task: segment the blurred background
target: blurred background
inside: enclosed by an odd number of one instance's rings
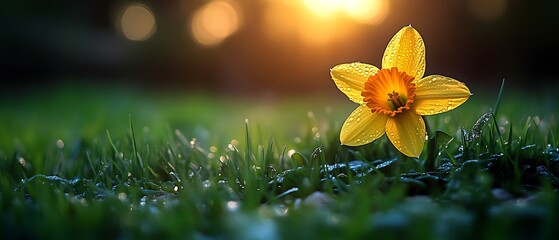
[[[358,61],[380,66],[382,54],[390,38],[402,27],[410,24],[422,34],[427,48],[427,74],[443,74],[465,82],[474,93],[483,92],[496,93],[504,77],[508,87],[534,92],[556,85],[559,50],[559,0],[467,0],[459,1],[437,0],[162,0],[145,1],[69,0],[46,1],[40,0],[4,1],[0,15],[0,68],[2,91],[11,92],[60,84],[80,84],[120,85],[143,89],[183,93],[200,91],[230,96],[267,97],[314,94],[340,94],[329,77],[329,69],[337,64]]]

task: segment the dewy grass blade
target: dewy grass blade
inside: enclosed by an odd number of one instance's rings
[[[245,129],[246,145],[245,160],[248,168],[250,169],[250,165],[252,164],[251,158],[252,159],[251,139],[250,134],[249,127],[249,123],[248,119],[245,119]]]
[[[499,108],[505,84],[505,79],[503,79],[500,88],[496,101],[495,105],[493,109],[494,109],[493,113],[495,114],[493,115],[497,115]]]
[[[111,165],[116,167],[116,168],[121,176],[124,176],[124,173],[118,164],[116,163],[115,158],[117,158],[117,157],[122,160],[121,158],[121,154],[116,147],[111,137],[110,133],[108,129],[106,129],[106,133],[109,143],[113,150],[113,157],[108,159],[112,160],[111,161]]]
[[[133,163],[132,165],[133,167],[132,172],[133,170],[138,177],[139,173],[144,173],[144,168],[143,164],[138,156],[136,137],[135,132],[133,126],[131,114],[129,116],[129,128],[131,136],[132,150],[132,158],[131,158]],[[145,176],[145,174],[142,175]]]
[[[143,104],[115,105],[110,108],[96,108],[85,114],[84,121],[91,121],[89,114],[101,117],[100,121],[83,130],[88,133],[80,137],[79,126],[87,125],[65,116],[60,119],[60,127],[45,125],[44,113],[17,106],[10,110],[4,104],[0,110],[3,117],[15,116],[25,109],[25,121],[0,119],[0,234],[14,238],[37,238],[41,236],[96,238],[113,235],[134,238],[165,236],[176,238],[219,238],[225,236],[244,239],[256,234],[272,238],[286,238],[353,239],[372,232],[382,239],[402,234],[420,239],[447,238],[453,234],[473,238],[488,236],[528,238],[532,235],[552,236],[559,221],[556,189],[559,185],[557,115],[554,109],[540,103],[541,99],[506,97],[502,89],[496,105],[499,125],[503,116],[511,123],[501,126],[503,145],[494,131],[498,130],[490,113],[472,128],[461,123],[476,120],[473,116],[482,113],[479,104],[465,105],[462,113],[429,117],[435,140],[430,151],[437,167],[439,162],[452,162],[427,173],[419,167],[419,161],[400,162],[386,136],[377,144],[353,148],[342,148],[337,141],[340,125],[334,120],[346,113],[333,111],[325,120],[321,115],[312,116],[312,124],[305,124],[304,117],[309,109],[300,105],[306,100],[291,101],[285,108],[268,107],[264,113],[270,122],[251,116],[252,126],[229,127],[229,119],[245,119],[243,107],[248,103],[228,102],[227,111],[203,111],[189,106],[207,105],[211,100],[199,99],[184,106],[173,102],[154,102],[157,113],[142,114]],[[60,170],[62,176],[51,176],[57,154],[69,152],[52,151],[52,139],[65,139],[68,148],[75,141],[82,141],[75,159],[83,164],[69,164]],[[314,207],[308,196],[315,192],[327,197],[327,205]],[[452,141],[446,149],[446,140],[434,131],[444,124],[443,130],[461,141]],[[169,128],[151,128],[148,139],[142,128],[134,129],[140,121]],[[303,137],[319,125],[323,138],[317,139]],[[116,98],[108,99],[96,93],[95,101],[109,106]],[[204,135],[201,141],[187,139],[180,131],[173,129],[184,129],[186,135],[195,136]],[[269,140],[261,138],[271,129],[280,133]],[[81,102],[67,111],[79,113],[85,109]],[[135,112],[136,126],[126,120],[128,112]],[[495,224],[477,231],[469,231],[490,221]],[[527,221],[542,223],[534,228],[533,224],[518,224]],[[450,215],[455,221],[437,221]],[[198,124],[209,131],[196,132]],[[512,196],[503,201],[499,192]],[[501,155],[501,145],[510,156]],[[33,180],[31,174],[46,174]],[[208,152],[205,143],[216,148]],[[246,130],[247,148],[243,136]],[[286,115],[282,109],[293,111]]]

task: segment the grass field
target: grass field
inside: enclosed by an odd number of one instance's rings
[[[334,96],[281,97],[262,100],[231,98],[199,94],[189,94],[169,96],[121,89],[87,88],[53,88],[48,90],[27,92],[23,96],[12,92],[1,97],[0,117],[0,234],[2,239],[97,239],[101,238],[132,239],[172,238],[185,239],[528,239],[551,239],[558,234],[559,214],[559,136],[557,103],[553,94],[504,91],[495,116],[489,110],[495,108],[498,93],[476,95],[454,111],[428,117],[431,133],[422,155],[417,159],[406,157],[398,152],[385,137],[365,146],[352,148],[341,146],[338,139],[341,125],[355,106],[341,94]]]

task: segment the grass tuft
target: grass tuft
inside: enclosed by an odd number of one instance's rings
[[[548,239],[554,235],[559,218],[555,213],[559,210],[559,153],[557,135],[557,114],[542,104],[519,100],[502,101],[504,80],[492,112],[482,99],[472,99],[455,111],[430,117],[431,137],[422,156],[416,159],[404,157],[384,138],[362,147],[344,147],[339,144],[339,130],[351,107],[329,99],[300,99],[262,105],[252,102],[236,102],[200,96],[184,99],[148,98],[144,96],[103,94],[103,100],[96,96],[82,98],[79,104],[65,106],[69,113],[75,112],[84,118],[57,113],[61,100],[42,103],[22,102],[20,107],[4,107],[1,112],[12,118],[0,118],[0,189],[0,236],[5,239],[56,237],[61,238],[161,238],[304,239],[313,238],[336,239],[359,239],[374,236],[384,239],[412,238],[417,239],[525,238]],[[66,92],[52,94],[79,99]],[[519,107],[537,112],[518,111]]]

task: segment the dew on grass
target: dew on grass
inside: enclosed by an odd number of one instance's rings
[[[522,145],[521,150],[525,150],[533,148],[537,147],[536,146],[536,144],[531,144],[529,145],[523,146]]]
[[[216,153],[218,149],[216,146],[210,146],[209,150],[211,151],[209,152]]]
[[[18,163],[25,168],[27,168],[27,163],[26,161],[23,157],[19,156],[17,158]]]
[[[240,205],[239,202],[235,201],[228,201],[226,204],[228,210],[233,211],[234,211],[238,210]]]
[[[175,172],[169,172],[169,175],[176,181],[180,183],[181,181],[181,180],[177,173]]]
[[[203,188],[208,189],[210,186],[211,188],[211,181],[209,180],[204,180],[202,184]]]
[[[317,128],[319,127],[314,126],[316,127],[312,127],[311,130],[313,133],[317,133],[319,129]]]
[[[117,197],[120,201],[124,202],[127,201],[127,194],[123,192],[122,192],[118,194],[117,193]]]
[[[56,146],[60,149],[63,149],[64,147],[64,142],[60,139],[59,138],[56,142]]]
[[[297,150],[292,149],[290,149],[287,153],[289,157],[292,157],[294,153],[295,155],[296,151]]]
[[[289,207],[288,207],[283,204],[274,204],[276,205],[272,205],[271,208],[275,216],[286,216],[289,210]]]
[[[490,110],[490,111],[482,115],[476,122],[473,126],[471,130],[471,131],[467,137],[468,137],[468,141],[472,142],[474,140],[480,137],[481,135],[482,129],[485,124],[490,120],[490,118],[493,114],[492,110]]]

